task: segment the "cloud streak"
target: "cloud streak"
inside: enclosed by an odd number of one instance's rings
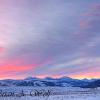
[[[7,75],[11,77],[18,78],[20,78],[30,76],[40,76],[38,77],[49,76],[55,77],[66,75],[66,76],[77,77],[90,77],[98,77],[98,75],[100,75],[98,71],[99,67],[100,57],[100,36],[99,34],[100,30],[99,25],[100,27],[100,4],[99,0],[98,0],[96,4],[93,0],[89,1],[85,1],[55,0],[36,0],[9,0],[9,2],[5,0],[0,2],[0,57],[0,70],[3,70],[3,74],[1,71],[0,78],[7,78]],[[98,74],[94,76],[93,68]],[[88,71],[86,76],[85,70],[89,69],[88,68],[92,70]]]

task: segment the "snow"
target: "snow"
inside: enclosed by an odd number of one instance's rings
[[[0,87],[0,100],[100,100],[100,88],[96,89],[84,89],[77,87],[79,88],[75,87],[17,87],[13,86],[15,87],[11,86],[13,87]],[[2,94],[1,95],[1,91],[2,89],[2,93],[9,92],[7,93],[12,92],[18,93],[20,94],[22,90],[23,90],[25,94],[29,94],[28,95],[22,96],[8,96],[10,97],[1,96]],[[30,91],[35,91],[35,90],[39,91],[43,90],[44,92],[48,92],[49,89],[50,91],[50,95],[43,95],[45,96],[41,95],[39,96],[35,96],[33,95],[34,96],[29,95],[30,93]]]

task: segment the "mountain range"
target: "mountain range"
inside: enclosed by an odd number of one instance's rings
[[[38,78],[34,77],[28,77],[28,78],[17,80],[12,79],[0,80],[0,86],[26,86],[41,87],[74,87],[89,88],[93,88],[100,87],[100,79],[80,79],[82,80],[77,79],[73,79],[69,77],[54,78],[48,77],[47,77],[43,79]]]

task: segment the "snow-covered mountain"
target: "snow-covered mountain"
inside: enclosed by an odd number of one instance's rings
[[[56,86],[61,87],[84,87],[82,88],[91,87],[97,87],[98,86],[99,88],[100,84],[100,79],[90,79],[92,80],[85,79],[81,80],[77,79],[73,79],[68,77],[55,78],[47,77],[43,79],[38,78],[34,77],[30,77],[26,78],[22,80],[14,80],[12,79],[0,80],[0,86],[35,86],[33,87],[42,86],[40,87],[47,86],[45,87],[49,86],[53,86],[52,87]]]

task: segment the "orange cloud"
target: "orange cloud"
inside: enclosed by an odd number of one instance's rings
[[[70,76],[73,78],[79,79],[90,78],[88,79],[95,78],[100,78],[100,72],[88,72],[90,73],[86,72],[88,73],[82,73],[75,75]]]

